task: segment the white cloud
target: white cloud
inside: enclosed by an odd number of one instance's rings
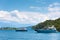
[[[60,18],[60,3],[52,3],[54,4],[50,4],[48,8],[49,13],[47,14],[50,20],[51,19],[55,19]]]
[[[48,8],[48,12],[49,10],[48,14],[44,14],[37,12],[21,12],[17,10],[9,11],[11,12],[5,11],[0,11],[0,20],[13,21],[18,22],[22,24],[36,24],[40,22],[42,22],[49,19],[54,19],[52,20],[56,19],[60,17],[60,9],[59,4],[52,3],[54,4],[50,4]],[[30,7],[33,8],[40,8],[38,7]]]
[[[1,19],[9,21],[14,21],[19,22],[25,24],[35,24],[46,20],[47,19],[48,19],[46,16],[40,13],[36,12],[21,12],[17,10],[15,10],[10,12],[6,11],[2,11],[2,13],[0,10],[0,21]],[[14,15],[16,16],[12,16],[12,14]]]
[[[60,12],[49,12],[51,13],[47,14],[48,18],[54,20],[58,18],[60,18]]]
[[[35,6],[30,6],[30,8],[36,10],[40,10],[41,7]]]
[[[41,7],[34,6],[30,6],[30,8],[39,8]]]
[[[52,3],[54,4],[50,4],[48,8],[49,11],[55,11],[55,12],[60,10],[60,3]]]
[[[19,21],[15,18],[17,17],[12,17],[10,13],[11,12],[5,11],[0,11],[0,20],[4,20],[15,21]]]
[[[36,12],[20,12],[16,10],[12,11],[13,14],[14,12],[17,16],[18,20],[19,20],[23,23],[37,23],[43,21],[44,21],[48,18],[46,16],[40,13]]]

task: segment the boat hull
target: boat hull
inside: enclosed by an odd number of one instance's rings
[[[37,30],[38,33],[56,33],[58,31],[54,30]]]
[[[24,32],[28,30],[16,30],[18,33],[19,31]]]

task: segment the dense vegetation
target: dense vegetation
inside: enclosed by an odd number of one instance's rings
[[[35,29],[34,30],[43,28],[54,25],[59,32],[60,30],[60,18],[59,18],[55,20],[47,20],[41,23],[39,23],[31,28]]]

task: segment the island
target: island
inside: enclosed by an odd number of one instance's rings
[[[37,24],[33,26],[32,25],[32,29],[36,30],[35,31],[39,29],[42,29],[50,27],[53,25],[55,25],[53,26],[57,29],[56,30],[60,32],[60,18],[59,18],[55,20],[47,20],[43,22]]]

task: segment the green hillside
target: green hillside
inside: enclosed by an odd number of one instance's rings
[[[60,30],[60,18],[59,18],[55,20],[47,20],[41,23],[39,23],[31,28],[35,29],[34,30],[43,28],[54,25],[59,32]]]

